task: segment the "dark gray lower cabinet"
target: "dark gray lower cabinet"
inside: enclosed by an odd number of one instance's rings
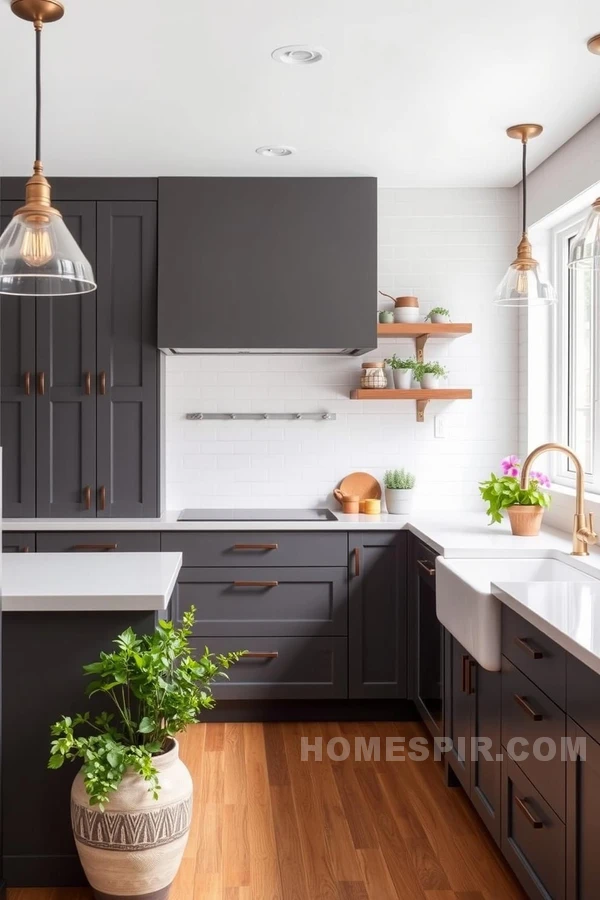
[[[406,655],[407,633],[406,574],[406,533],[369,532],[363,533],[349,532],[350,570],[349,619],[349,698],[405,698],[407,694],[407,660]]]
[[[443,680],[444,676],[444,629],[437,617],[436,605],[435,561],[438,553],[415,537],[411,536],[408,576],[410,597],[408,611],[409,692],[425,725],[434,737],[441,736],[443,731],[444,713]]]
[[[571,900],[583,900],[600,897],[600,854],[598,850],[598,819],[600,804],[600,745],[586,734],[573,720],[567,719],[567,736],[570,741],[569,758],[567,764],[567,848],[566,852],[567,878],[567,897]]]
[[[160,535],[155,532],[106,532],[102,531],[92,532],[38,532],[36,540],[37,552],[145,552],[149,551],[156,552],[160,551]]]
[[[500,731],[501,709],[501,673],[490,672],[480,667],[456,639],[446,632],[445,665],[445,734],[452,742],[452,747],[445,755],[449,784],[456,779],[467,793],[486,826],[496,841],[500,842],[501,776],[501,748]]]
[[[22,553],[35,552],[36,546],[35,533],[19,532],[3,532],[2,537],[2,553]]]

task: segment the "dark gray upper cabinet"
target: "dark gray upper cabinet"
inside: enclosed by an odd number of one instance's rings
[[[158,358],[156,343],[156,205],[152,202],[121,201],[97,203],[98,282],[97,327],[97,514],[101,517],[139,517],[156,515],[158,502]]]
[[[406,534],[402,532],[391,533],[381,532],[360,533],[350,532],[349,537],[350,563],[349,626],[349,698],[368,698],[375,699],[407,697],[406,672]]]
[[[376,346],[377,232],[377,181],[372,178],[159,178],[159,296],[158,346],[167,351],[255,350],[275,348],[292,351],[364,352]]]

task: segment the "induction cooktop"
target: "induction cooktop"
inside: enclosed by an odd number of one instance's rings
[[[337,521],[337,516],[326,508],[304,509],[245,509],[184,509],[178,517],[178,521],[229,521],[296,521],[300,522],[309,521]]]

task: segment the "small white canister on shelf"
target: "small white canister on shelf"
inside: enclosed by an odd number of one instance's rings
[[[384,389],[388,387],[387,378],[385,371],[386,361],[372,361],[362,363],[362,368],[360,386],[364,389]]]

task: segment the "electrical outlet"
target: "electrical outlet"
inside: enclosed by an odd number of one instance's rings
[[[446,424],[445,419],[442,415],[438,415],[434,417],[434,437],[442,439],[446,437]]]

